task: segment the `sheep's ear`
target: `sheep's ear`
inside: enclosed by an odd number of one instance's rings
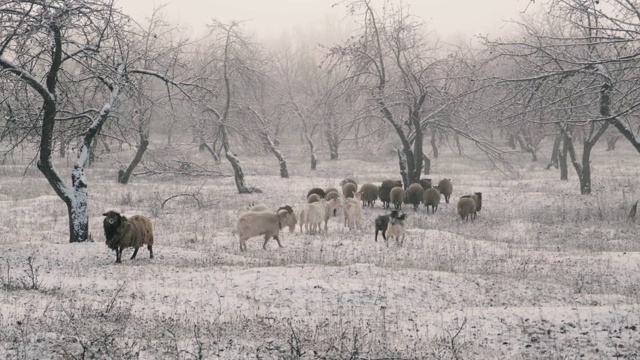
[[[101,215],[103,216],[107,216],[107,213],[106,212]]]

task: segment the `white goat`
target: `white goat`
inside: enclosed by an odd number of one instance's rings
[[[388,248],[388,243],[389,239],[395,237],[396,245],[400,246],[404,243],[405,234],[404,221],[407,215],[403,214],[401,215],[390,219],[388,227],[386,231],[386,236],[385,243]]]
[[[266,249],[266,244],[272,236],[277,242],[279,247],[283,247],[280,242],[279,237],[279,232],[283,226],[288,226],[290,231],[295,230],[296,218],[292,208],[286,205],[277,209],[277,212],[268,211],[248,211],[240,215],[238,219],[237,226],[239,237],[241,251],[247,251],[246,240],[254,236],[264,235],[263,249]]]

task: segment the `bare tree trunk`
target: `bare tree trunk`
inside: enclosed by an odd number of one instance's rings
[[[316,170],[318,159],[314,142],[313,141],[307,132],[305,132],[304,136],[310,148],[310,160],[311,170]]]
[[[516,135],[512,132],[508,132],[507,137],[508,146],[512,149],[514,149],[515,150],[517,146],[516,141]]]
[[[233,169],[234,173],[234,178],[239,194],[247,194],[257,192],[261,192],[258,188],[250,188],[245,185],[243,171],[241,167],[240,162],[236,155],[231,151],[228,139],[226,128],[224,125],[221,125],[222,145],[225,152],[225,156],[230,163]]]
[[[562,140],[563,136],[562,133],[561,133],[556,136],[554,142],[551,157],[549,162],[546,168],[547,170],[551,168],[553,166],[557,169],[559,165],[558,163],[559,161],[560,144]]]
[[[620,136],[618,135],[610,135],[612,136],[607,136],[606,140],[607,144],[607,148],[606,151],[614,151],[617,142],[620,138]]]
[[[567,162],[568,148],[570,139],[566,139],[568,138],[564,135],[563,136],[563,146],[562,150],[559,154],[560,179],[561,180],[568,180],[568,166]]]
[[[425,175],[429,175],[430,173],[431,165],[431,161],[429,157],[425,154],[423,152],[423,164],[424,162],[423,169],[423,174]]]
[[[430,144],[431,144],[433,155],[436,160],[439,157],[439,153],[437,145],[437,139],[436,132],[437,131],[433,130],[431,136]]]
[[[457,133],[454,135],[455,139],[455,143],[458,150],[460,156],[464,155],[463,154],[463,150],[460,141],[459,136]]]
[[[524,135],[517,135],[516,137],[522,151],[531,153],[532,155],[532,162],[538,161],[537,160],[536,151],[534,147],[532,146],[531,145],[529,141],[527,141],[527,136],[523,134]]]
[[[220,164],[221,163],[220,150],[216,150],[212,147],[207,144],[206,142],[202,142],[199,146],[207,150],[212,156],[216,164]],[[214,146],[215,148],[215,144],[214,142]]]
[[[329,147],[330,155],[330,160],[337,160],[339,155],[338,151],[339,147],[339,138],[335,122],[331,117],[327,122],[326,139]]]
[[[402,150],[402,149],[398,148],[397,153],[399,161],[399,168],[401,176],[403,180],[403,184],[405,185],[405,190],[409,185],[409,178],[407,172],[407,159],[405,154]]]
[[[275,143],[270,136],[268,132],[262,132],[261,135],[266,146],[273,154],[277,159],[279,163],[280,171],[280,176],[283,178],[289,178],[288,170],[287,167],[287,163],[281,151]]]
[[[118,182],[122,184],[128,184],[128,183],[133,172],[138,165],[142,159],[144,154],[148,148],[149,142],[143,131],[140,131],[139,136],[139,145],[133,160],[129,165],[123,172],[118,174]]]
[[[606,129],[609,123],[604,122],[596,132],[595,128],[595,124],[592,122],[590,126],[590,130],[589,134],[584,136],[585,140],[584,141],[583,152],[581,162],[578,162],[571,137],[565,131],[565,141],[569,139],[568,148],[569,156],[578,176],[580,184],[580,190],[582,195],[587,195],[591,193],[591,186],[590,155],[593,148]]]

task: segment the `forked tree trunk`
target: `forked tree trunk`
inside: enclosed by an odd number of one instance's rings
[[[133,172],[140,162],[149,145],[149,141],[142,131],[140,131],[139,136],[139,144],[135,155],[132,161],[124,172],[118,174],[118,182],[122,184],[128,184],[128,183]]]
[[[257,189],[250,188],[245,185],[244,174],[239,160],[233,152],[231,151],[226,131],[226,127],[221,124],[222,146],[225,152],[225,156],[230,163],[233,169],[234,173],[234,177],[235,183],[240,194],[247,194],[251,193],[256,192]]]
[[[271,137],[268,132],[261,132],[261,136],[267,149],[272,152],[277,159],[279,163],[280,171],[280,176],[283,178],[288,178],[289,176],[287,167],[287,163],[281,151]]]
[[[201,147],[204,149],[206,149],[212,156],[216,164],[220,164],[221,162],[220,152],[219,150],[217,151],[206,143],[207,142],[202,142],[200,146]],[[215,142],[214,145],[215,147]]]

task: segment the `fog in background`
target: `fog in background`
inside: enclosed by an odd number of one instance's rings
[[[170,1],[148,0],[120,0],[116,3],[128,14],[138,21],[142,21],[151,14],[154,8],[163,7],[162,13],[167,20],[185,27],[197,33],[203,30],[214,18],[224,22],[232,20],[246,20],[245,28],[254,31],[259,38],[272,37],[299,31],[316,28],[344,19],[347,13],[344,4],[333,5],[337,2],[333,0],[188,0]],[[530,0],[404,0],[403,4],[407,6],[412,14],[426,21],[427,29],[436,32],[442,39],[471,39],[476,33],[497,34],[505,31],[505,20],[517,19],[523,11],[531,12]],[[373,4],[379,6],[381,1]]]

